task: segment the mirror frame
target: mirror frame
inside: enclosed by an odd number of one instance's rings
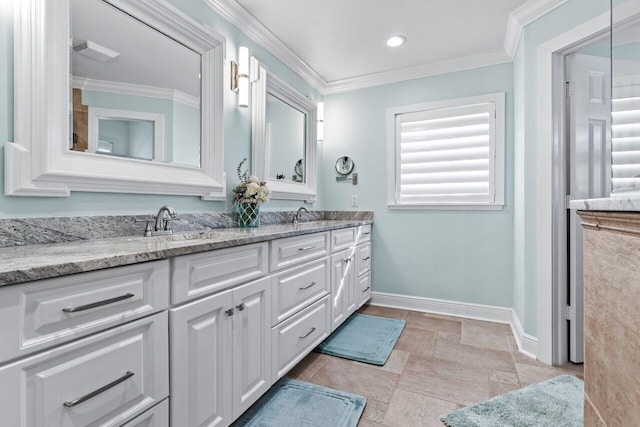
[[[184,167],[133,159],[124,159],[69,150],[71,90],[70,59],[70,0],[56,0],[54,5],[50,0],[24,0],[14,3],[14,141],[5,143],[5,194],[15,196],[69,197],[72,191],[186,195],[199,196],[206,200],[226,200],[223,149],[223,75],[225,38],[193,20],[163,0],[102,0],[129,14],[188,47],[201,55],[201,168]]]
[[[316,137],[317,115],[317,104],[301,94],[274,75],[268,72],[268,68],[254,57],[252,57],[250,71],[252,86],[252,174],[265,181],[271,192],[271,199],[302,200],[308,203],[315,203],[317,196],[317,142]],[[271,94],[306,115],[305,132],[305,158],[304,174],[305,182],[301,183],[290,181],[285,181],[268,178],[266,151],[266,105],[267,93]]]

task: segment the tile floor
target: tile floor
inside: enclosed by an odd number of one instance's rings
[[[518,352],[509,326],[500,324],[366,305],[359,312],[366,314],[406,320],[406,326],[385,366],[379,367],[312,352],[289,373],[289,377],[365,396],[368,403],[358,426],[419,427],[443,426],[438,417],[458,408],[483,401],[491,397],[563,374],[571,374],[582,378],[582,365],[569,365],[558,368],[545,365]]]

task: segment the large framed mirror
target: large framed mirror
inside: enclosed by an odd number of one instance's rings
[[[316,139],[317,107],[316,103],[301,94],[268,71],[267,67],[255,58],[251,58],[252,102],[252,168],[253,174],[266,181],[272,192],[272,198],[278,199],[303,200],[312,204],[316,199],[316,181],[317,143]]]
[[[196,195],[208,200],[224,200],[226,196],[223,166],[223,84],[224,38],[210,29],[189,18],[164,0],[57,0],[54,7],[48,0],[28,0],[15,3],[15,141],[6,144],[5,194],[19,196],[69,196],[71,191]]]

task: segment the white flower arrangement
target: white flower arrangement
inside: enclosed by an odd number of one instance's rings
[[[244,158],[237,167],[237,173],[240,183],[233,188],[234,196],[234,201],[236,204],[245,203],[251,203],[260,204],[268,202],[270,199],[271,193],[266,184],[266,182],[260,180],[254,176],[246,176],[248,175],[247,171],[241,173],[242,165],[246,162],[247,158]]]

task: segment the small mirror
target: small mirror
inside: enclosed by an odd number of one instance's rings
[[[271,94],[267,92],[266,114],[266,129],[268,173],[266,178],[299,182],[305,182],[302,172],[304,159],[306,115],[300,111]]]
[[[350,157],[346,156],[341,156],[343,157],[338,158],[335,164],[335,168],[337,172],[341,175],[345,176],[349,174],[353,171],[355,165],[353,161]]]
[[[251,60],[252,104],[252,173],[265,181],[271,190],[272,199],[304,200],[309,203],[316,202],[317,160],[317,143],[316,139],[317,109],[316,103],[305,96],[268,71],[264,65],[253,56]]]

